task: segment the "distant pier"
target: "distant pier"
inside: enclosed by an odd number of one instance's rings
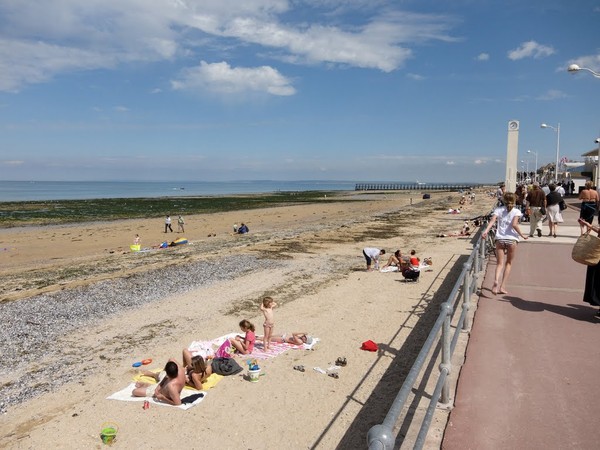
[[[435,191],[448,191],[467,190],[483,186],[482,185],[470,184],[464,184],[420,183],[359,183],[355,185],[355,191],[366,191],[397,190]]]

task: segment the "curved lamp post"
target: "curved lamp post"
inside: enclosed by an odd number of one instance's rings
[[[533,180],[534,182],[537,181],[538,160],[538,156],[537,152],[533,152],[532,150],[528,150],[527,153],[533,154],[535,157],[535,165],[534,180]]]
[[[591,73],[595,78],[600,78],[600,73],[598,73],[589,68],[581,67],[576,64],[569,65],[567,70],[572,73],[574,73],[583,70]],[[596,172],[595,185],[598,190],[600,182],[600,138],[598,138],[594,141],[598,144],[598,151],[596,167]]]
[[[574,73],[582,70],[590,72],[594,77],[599,78],[600,78],[600,73],[595,72],[591,69],[585,67],[581,67],[576,64],[573,64],[569,65],[567,70],[572,73]]]
[[[543,123],[539,126],[542,128],[549,128],[557,132],[557,141],[556,152],[555,173],[555,181],[558,182],[558,164],[559,160],[560,140],[560,123],[558,123],[557,127],[553,127],[553,126]]]

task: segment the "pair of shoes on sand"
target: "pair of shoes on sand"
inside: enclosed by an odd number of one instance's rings
[[[301,372],[305,372],[305,369],[303,365],[297,365],[293,367],[293,369]]]
[[[336,361],[335,360],[335,365],[338,366],[344,367],[347,365],[347,361],[345,357],[338,357]]]

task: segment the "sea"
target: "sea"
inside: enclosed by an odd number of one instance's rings
[[[26,201],[81,200],[107,198],[147,198],[193,196],[212,196],[240,194],[255,194],[279,192],[330,191],[354,191],[357,181],[309,180],[301,181],[253,180],[251,181],[207,182],[193,181],[185,182],[179,181],[175,182],[155,181],[157,182],[127,181],[0,181],[0,202]]]

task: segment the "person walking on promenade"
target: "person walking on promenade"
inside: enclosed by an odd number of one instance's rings
[[[515,203],[516,197],[514,193],[506,192],[503,197],[503,202],[505,206],[498,207],[493,211],[491,220],[482,234],[483,239],[486,239],[490,229],[497,222],[498,224],[495,239],[497,264],[492,292],[494,294],[500,293],[507,294],[506,285],[511,271],[512,263],[516,255],[516,251],[519,238],[528,239],[522,233],[519,226],[519,220],[522,214],[520,210],[515,207]]]
[[[179,214],[177,222],[178,224],[178,234],[179,232],[183,233],[185,232],[184,230],[184,226],[185,222],[182,216],[180,215]]]
[[[495,206],[502,206],[502,199],[505,192],[505,185],[503,182],[498,188],[495,195],[497,200],[497,205]]]
[[[367,267],[367,271],[372,271],[372,264],[374,263],[376,270],[379,270],[379,260],[380,256],[385,254],[385,250],[381,250],[376,248],[363,248],[363,254],[365,258]]]
[[[563,221],[562,215],[560,210],[559,203],[563,200],[561,195],[554,184],[549,185],[550,193],[546,197],[546,210],[548,221],[549,228],[549,232],[548,237],[552,236],[556,239],[557,235],[558,223],[562,223]]]
[[[600,263],[593,266],[587,266],[586,276],[584,290],[583,301],[593,306],[600,307]],[[596,227],[591,223],[580,218],[579,221],[580,226],[587,231],[593,231],[600,234],[600,227]],[[594,316],[596,319],[600,319],[600,308]]]
[[[599,199],[598,192],[594,189],[591,181],[587,181],[584,187],[581,191],[579,195],[578,199],[581,200],[580,217],[585,222],[591,224],[597,211]],[[582,235],[586,230],[586,226],[580,223],[580,230]]]
[[[542,231],[541,231],[543,215],[542,208],[545,208],[546,202],[546,197],[544,193],[537,182],[533,184],[532,189],[527,198],[527,203],[529,211],[530,221],[530,228],[529,237],[533,237],[536,232],[538,237],[542,237]]]
[[[172,233],[173,231],[171,224],[171,218],[169,214],[167,214],[165,220],[165,231],[163,232],[167,233],[167,230],[170,230]]]

